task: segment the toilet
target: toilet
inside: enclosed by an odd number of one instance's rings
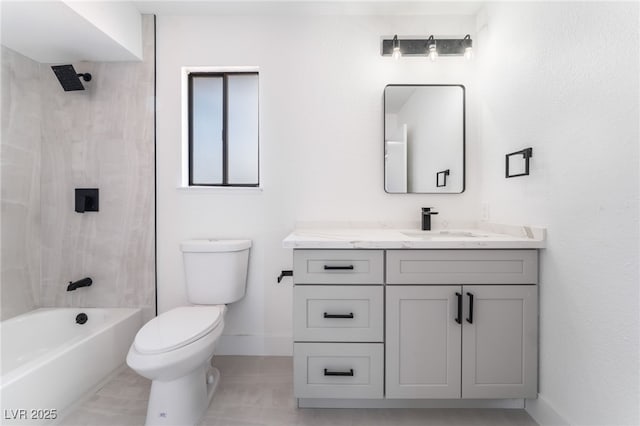
[[[223,329],[226,304],[240,300],[245,294],[251,240],[190,240],[182,243],[180,247],[182,252],[188,301],[193,305],[174,308],[161,314],[144,325],[137,334],[126,358],[128,366],[142,376],[152,380],[145,425],[194,425],[201,419],[210,403],[220,376],[219,371],[211,365],[215,344]]]

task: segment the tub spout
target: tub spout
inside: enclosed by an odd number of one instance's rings
[[[72,291],[78,289],[76,288],[91,286],[92,284],[92,279],[88,277],[82,279],[75,282],[69,282],[69,284],[67,288],[67,291]]]

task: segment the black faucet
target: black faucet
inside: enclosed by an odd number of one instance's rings
[[[88,277],[87,277],[74,282],[69,282],[69,284],[67,288],[67,291],[72,291],[78,289],[76,288],[91,286],[92,284],[92,279]]]
[[[422,230],[428,231],[431,230],[431,215],[435,215],[439,213],[437,212],[431,211],[431,207],[425,207],[423,208],[422,209]]]

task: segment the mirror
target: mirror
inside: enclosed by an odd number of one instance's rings
[[[394,85],[385,86],[384,97],[384,137],[385,191],[389,193],[460,193],[464,191],[465,179],[465,88],[461,85]]]

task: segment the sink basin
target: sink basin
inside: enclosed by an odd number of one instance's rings
[[[486,235],[475,233],[471,231],[457,230],[437,230],[435,231],[403,231],[402,234],[406,236],[411,238],[432,239],[459,238],[473,238],[486,237]]]

